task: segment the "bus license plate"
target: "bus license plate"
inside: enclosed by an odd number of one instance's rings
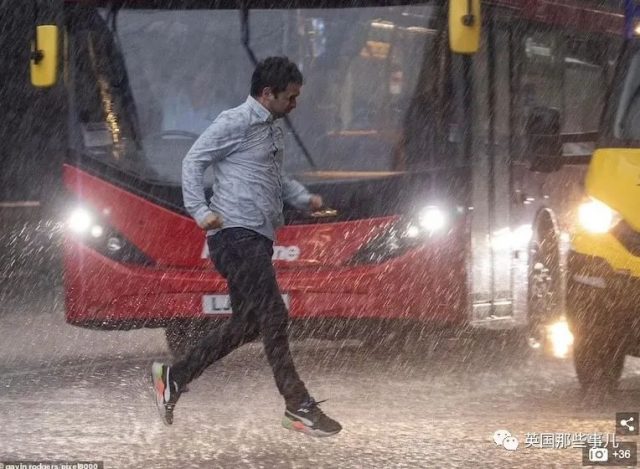
[[[203,313],[213,315],[224,315],[231,314],[232,312],[229,295],[221,294],[216,294],[212,295],[203,295],[202,301]],[[289,295],[285,293],[281,295],[285,304],[289,309]]]

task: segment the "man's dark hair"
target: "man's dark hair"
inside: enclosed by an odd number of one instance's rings
[[[262,92],[265,87],[270,87],[273,91],[275,95],[285,90],[290,83],[303,85],[303,76],[297,66],[286,57],[269,57],[258,63],[253,73],[251,81],[251,96],[257,98]]]

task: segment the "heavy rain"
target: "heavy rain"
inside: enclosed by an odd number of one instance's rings
[[[639,44],[640,6],[632,0],[290,0],[286,1],[138,0],[134,1],[0,0],[0,330],[0,468],[474,468],[636,466],[640,416],[640,111]]]

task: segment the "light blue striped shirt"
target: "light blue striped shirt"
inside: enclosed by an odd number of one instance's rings
[[[275,230],[283,224],[283,200],[299,209],[309,209],[311,195],[304,186],[283,174],[284,133],[269,111],[250,95],[245,102],[239,106],[222,112],[200,136],[185,156],[182,166],[182,189],[185,208],[198,223],[202,222],[207,215],[214,212],[223,216],[223,228],[241,227],[253,230],[271,239],[275,240]],[[213,195],[208,202],[205,197],[204,182],[204,172],[209,166],[213,166]],[[220,229],[207,231],[207,236],[216,233]]]

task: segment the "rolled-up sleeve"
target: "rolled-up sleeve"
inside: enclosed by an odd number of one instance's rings
[[[295,180],[290,178],[286,174],[282,174],[283,200],[294,207],[301,210],[308,210],[310,207],[311,194],[302,184]]]
[[[208,167],[222,160],[238,147],[242,139],[242,127],[240,123],[221,115],[214,123],[205,130],[185,156],[182,163],[182,189],[184,205],[189,214],[199,223],[203,222],[207,215],[212,213],[206,200],[204,186],[204,173]]]

